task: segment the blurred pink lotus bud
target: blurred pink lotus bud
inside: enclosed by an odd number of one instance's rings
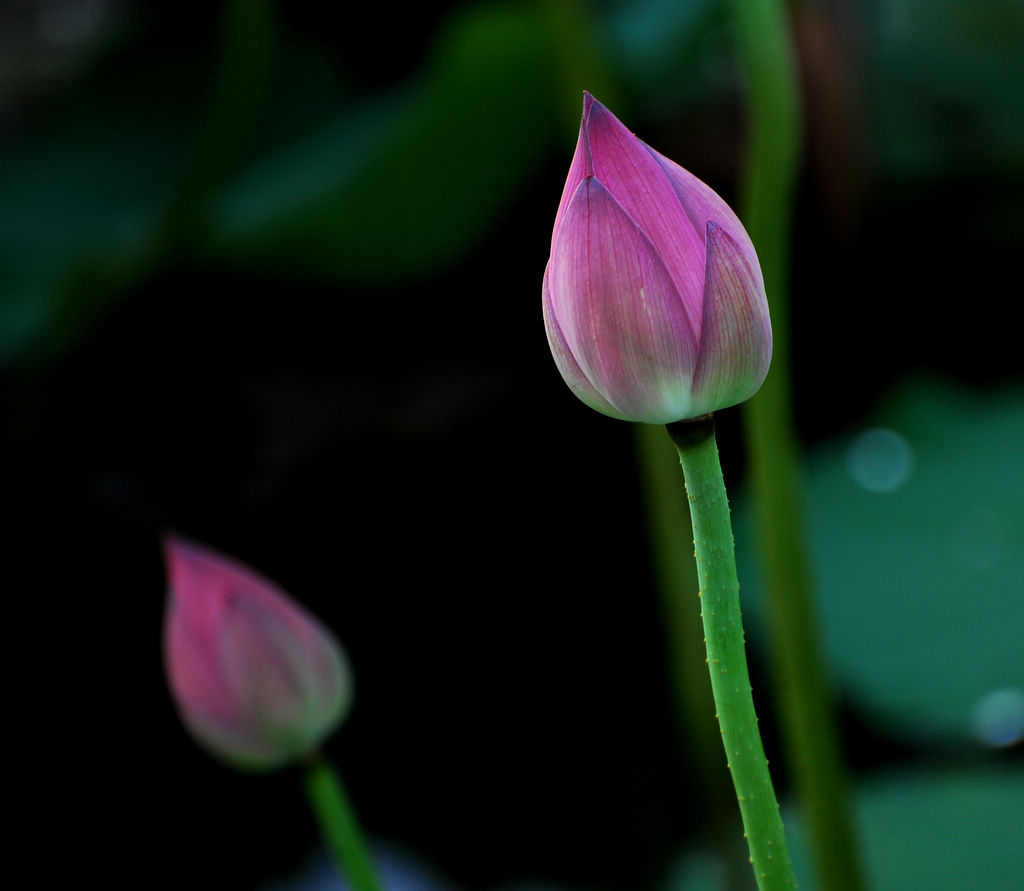
[[[309,755],[346,715],[350,707],[352,686],[347,658],[331,632],[272,583],[241,564],[181,538],[169,536],[163,540],[169,587],[164,627],[164,653],[167,678],[183,722],[197,740],[211,752],[236,766],[257,769],[281,766]]]
[[[738,218],[715,192],[684,169],[643,143],[590,94],[585,92],[580,136],[557,213],[543,286],[543,310],[549,344],[561,374],[574,393],[588,406],[617,419],[662,424],[692,418],[744,401],[758,390],[771,363],[772,335],[762,276],[753,245]]]

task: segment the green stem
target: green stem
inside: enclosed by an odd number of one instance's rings
[[[721,736],[739,805],[758,888],[764,891],[796,888],[796,884],[778,806],[757,722],[745,655],[731,521],[711,414],[697,419],[667,425],[681,460],[691,513],[708,664]]]
[[[304,780],[306,793],[328,849],[341,871],[347,876],[354,891],[381,891],[366,845],[340,779],[330,764],[320,756],[316,756],[305,766]]]
[[[772,369],[759,394],[744,406],[744,419],[749,448],[757,534],[769,608],[775,688],[786,752],[821,888],[831,891],[855,891],[864,886],[843,766],[833,717],[811,583],[800,491],[799,459],[790,396],[788,281],[789,240],[793,195],[799,155],[800,126],[796,68],[782,0],[732,0],[738,43],[747,73],[750,116],[749,150],[741,215],[759,256],[772,313],[774,344]]]
[[[731,779],[721,759],[721,741],[703,646],[704,635],[700,614],[693,609],[693,600],[700,587],[692,551],[679,545],[693,528],[686,500],[678,497],[683,478],[678,455],[660,425],[631,424],[636,436],[636,449],[642,477],[655,587],[659,595],[673,693],[674,713],[678,723],[680,743],[692,768],[692,779],[705,805],[699,820],[698,842],[715,849],[723,865],[722,887],[735,890],[753,888],[753,878],[741,852],[746,850],[740,817],[735,805]]]

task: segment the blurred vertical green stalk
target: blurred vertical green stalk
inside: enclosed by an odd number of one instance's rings
[[[676,714],[683,734],[694,749],[694,757],[704,771],[711,769],[711,775],[701,777],[706,783],[714,785],[731,808],[732,791],[724,770],[717,770],[721,763],[721,744],[714,716],[715,707],[705,662],[702,625],[694,603],[699,587],[693,553],[679,544],[691,535],[691,521],[686,501],[677,497],[683,478],[677,455],[661,426],[637,424],[635,430],[637,455],[642,477],[654,573],[666,630],[672,687],[677,705]]]
[[[340,870],[348,879],[353,891],[381,891],[382,887],[378,880],[364,839],[340,778],[329,762],[318,754],[305,766],[303,775],[306,794],[328,850]]]
[[[799,461],[790,400],[788,308],[786,294],[792,202],[799,154],[799,116],[796,67],[788,32],[785,7],[781,0],[732,0],[733,19],[746,72],[749,101],[749,153],[740,215],[757,250],[772,311],[774,346],[772,369],[759,393],[743,407],[749,450],[758,541],[771,622],[776,696],[781,714],[788,767],[792,773],[821,888],[830,891],[852,891],[863,886],[843,767],[834,722],[811,586],[800,490]]]

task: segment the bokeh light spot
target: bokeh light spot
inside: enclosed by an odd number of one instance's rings
[[[912,475],[914,462],[911,447],[903,437],[891,430],[883,428],[875,428],[860,433],[851,441],[846,454],[846,468],[853,479],[861,488],[874,493],[886,493],[894,491],[905,485]]]
[[[997,748],[1011,746],[1024,740],[1024,691],[1014,687],[1007,687],[992,691],[979,699],[974,708],[972,727],[975,736],[985,745]]]

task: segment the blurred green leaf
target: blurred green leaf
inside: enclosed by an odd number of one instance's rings
[[[1024,867],[1024,773],[1020,769],[890,774],[861,783],[855,791],[855,809],[869,889],[876,891],[929,891],[983,888],[987,891],[1018,891]],[[733,886],[727,881],[727,864],[710,852],[691,851],[682,856],[670,873],[665,891],[726,891]],[[783,817],[800,889],[817,891],[800,814],[783,804]]]
[[[153,114],[154,97],[146,107],[94,97],[83,102],[63,124],[24,144],[7,143],[0,153],[0,367],[46,338],[61,339],[66,328],[90,313],[90,301],[103,299],[104,289],[80,288],[83,278],[94,280],[119,267],[127,267],[146,248],[157,222],[159,207],[182,172],[181,160],[193,130],[185,109],[167,110],[165,114]]]
[[[235,0],[224,7],[220,66],[213,78],[199,60],[206,54],[200,48],[186,65],[179,47],[134,46],[108,58],[66,99],[64,110],[36,132],[11,141],[0,152],[0,324],[0,367],[26,355],[52,355],[85,331],[179,238],[181,228],[187,228],[193,204],[235,159],[258,105],[270,41],[269,4]]]
[[[956,0],[906,0],[876,4],[871,24],[869,70],[870,100],[881,138],[878,142],[885,166],[898,176],[915,178],[946,174],[953,169],[1019,178],[1024,171],[1024,4],[1019,0],[988,0],[966,3]]]
[[[600,22],[603,41],[608,48],[609,59],[618,69],[631,90],[633,101],[646,109],[677,109],[679,105],[713,101],[721,98],[720,89],[727,80],[732,87],[737,71],[729,34],[724,25],[726,17],[720,0],[614,0],[604,7]]]
[[[0,366],[32,353],[53,352],[101,316],[104,307],[130,289],[132,282],[163,256],[194,252],[206,263],[240,266],[247,271],[324,276],[339,282],[398,282],[444,267],[478,241],[508,207],[564,131],[556,66],[556,21],[541,8],[485,7],[464,10],[448,26],[421,81],[391,96],[370,98],[356,111],[336,101],[325,109],[324,65],[296,66],[288,48],[279,56],[268,89],[270,101],[244,149],[249,157],[234,165],[235,131],[248,132],[248,118],[219,93],[204,122],[200,70],[186,69],[187,88],[183,89],[181,60],[129,60],[110,91],[109,78],[91,81],[73,114],[47,132],[0,152]],[[239,74],[228,64],[220,79],[237,92],[248,70],[263,65],[236,51],[247,67]],[[291,121],[296,126],[290,134],[272,132]]]
[[[857,819],[864,852],[868,886],[876,891],[926,891],[983,888],[987,891],[1015,891],[1020,888],[1024,867],[1024,771],[1017,769],[908,774],[881,777],[858,787],[856,798]],[[816,886],[810,873],[805,841],[798,814],[787,813],[784,805],[783,811],[800,887],[812,891]]]
[[[529,8],[474,7],[458,18],[444,36],[422,84],[343,116],[298,146],[250,169],[230,184],[212,210],[203,251],[261,269],[319,274],[344,282],[401,282],[444,266],[465,251],[502,212],[544,157],[553,134],[563,133],[555,114],[562,107],[550,90],[554,79],[553,41],[543,26],[546,19]]]
[[[911,733],[965,739],[975,732],[987,696],[999,690],[1024,688],[1024,461],[1024,399],[1019,391],[985,395],[920,384],[904,388],[862,433],[820,449],[810,459],[806,479],[812,553],[817,571],[819,608],[829,660],[840,684],[862,703]],[[763,615],[747,505],[737,498],[736,529],[742,593],[754,632],[763,633]]]

